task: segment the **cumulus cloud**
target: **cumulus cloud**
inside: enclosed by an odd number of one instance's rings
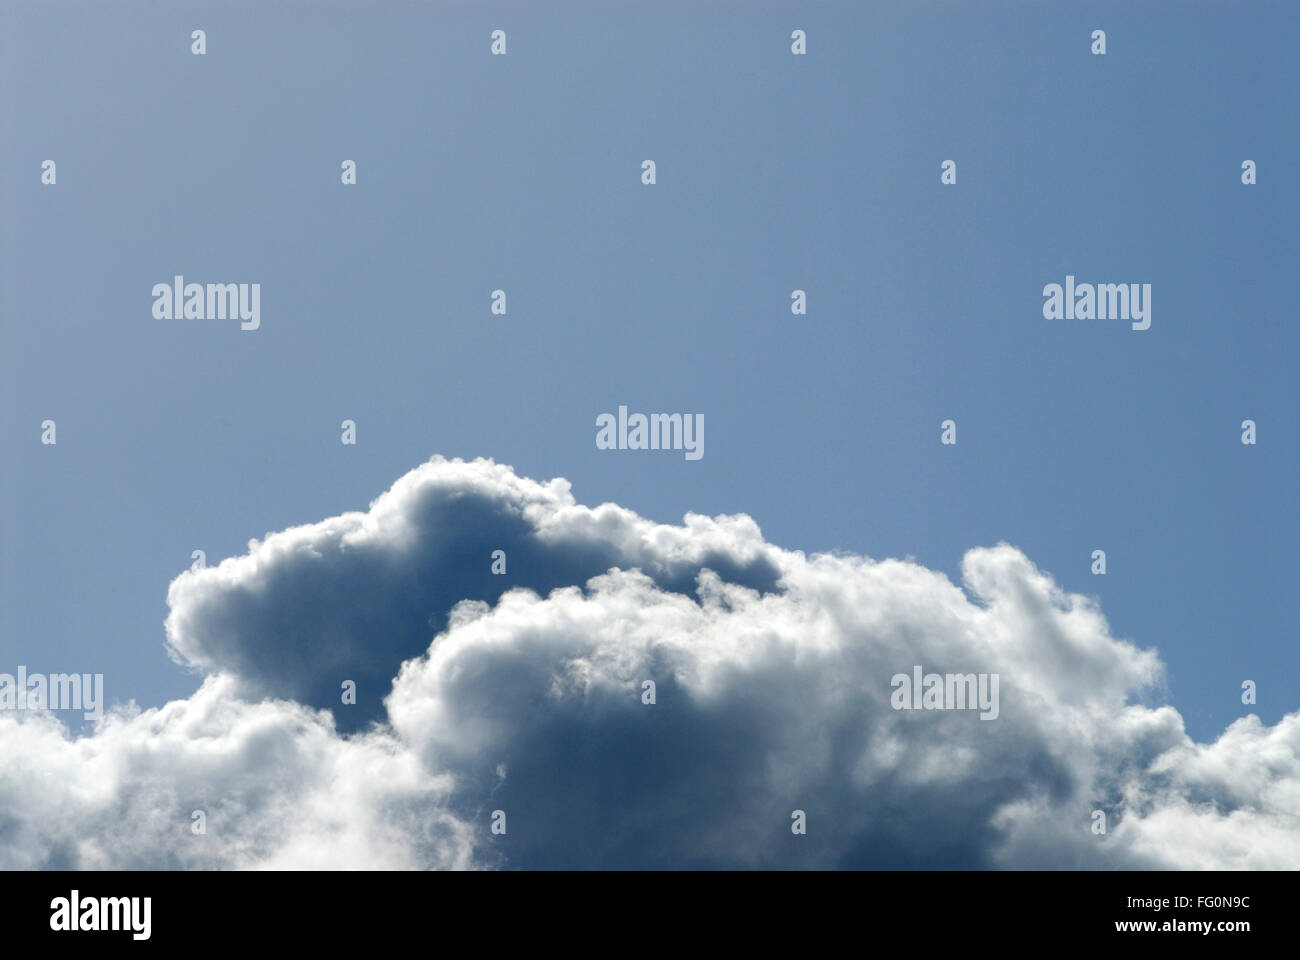
[[[471,865],[472,829],[444,809],[450,778],[426,771],[406,747],[380,732],[345,739],[337,735],[329,716],[289,702],[248,703],[235,698],[231,679],[213,676],[189,698],[154,710],[119,709],[102,719],[93,735],[73,739],[49,713],[21,713],[0,721],[0,866],[9,869],[198,869],[263,867],[412,868],[434,863],[455,867]]]
[[[1270,728],[1246,716],[1210,745],[1191,742],[1175,709],[1159,702],[1163,669],[1156,652],[1114,637],[1093,600],[1063,591],[1014,546],[971,549],[962,560],[962,586],[914,562],[788,551],[767,542],[751,518],[687,516],[682,526],[657,524],[616,505],[579,506],[563,479],[539,484],[499,464],[433,459],[402,478],[368,510],[273,534],[216,567],[182,574],[171,584],[166,632],[172,657],[208,675],[194,696],[152,711],[114,711],[87,737],[73,738],[48,716],[0,716],[0,866],[497,866],[1300,867],[1300,713]],[[920,663],[926,672],[999,675],[997,719],[969,710],[894,710],[890,679]],[[191,834],[191,810],[207,810],[207,834]],[[805,812],[807,835],[791,833],[792,811]],[[492,574],[491,553],[505,550],[507,573]],[[1093,834],[1093,810],[1106,812],[1107,833]],[[490,832],[495,810],[505,811],[507,833]],[[341,700],[345,680],[357,683],[356,705]],[[654,704],[642,702],[646,681],[654,681]]]
[[[245,696],[277,696],[332,710],[341,729],[351,730],[382,717],[382,701],[401,662],[424,652],[456,603],[467,598],[494,602],[510,587],[526,587],[541,593],[584,582],[612,567],[640,568],[669,591],[689,592],[700,569],[710,568],[733,580],[766,589],[775,588],[776,569],[769,558],[777,555],[750,518],[688,516],[684,527],[657,525],[611,503],[592,509],[576,505],[565,479],[542,484],[487,461],[465,462],[436,459],[401,478],[365,512],[352,512],[315,524],[292,528],[249,543],[249,553],[201,571],[184,573],[169,587],[166,632],[173,657],[206,672],[223,671],[237,677]],[[353,679],[359,692],[356,709],[339,710],[341,680]],[[497,549],[506,552],[507,575],[493,575],[489,556]]]

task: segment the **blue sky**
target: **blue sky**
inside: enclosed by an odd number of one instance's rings
[[[3,442],[0,495],[0,651],[9,669],[103,671],[109,699],[150,706],[190,694],[197,682],[163,654],[167,585],[202,547],[212,562],[245,551],[249,538],[361,508],[428,456],[492,457],[533,478],[568,477],[580,503],[616,502],[663,523],[686,513],[747,513],[783,548],[914,558],[957,579],[964,551],[1008,540],[1069,590],[1098,596],[1114,634],[1157,649],[1169,668],[1169,698],[1202,741],[1249,711],[1271,724],[1298,705],[1296,431],[1297,9],[1293,4],[861,5],[568,4],[546,14],[526,4],[335,7],[54,4],[5,6]],[[618,407],[704,414],[705,458],[597,451],[594,419]],[[1070,274],[1082,281],[1152,283],[1153,324],[1142,333],[1119,321],[1044,321],[1041,288]],[[198,282],[261,282],[262,326],[152,318],[150,288],[178,273]],[[508,56],[488,55],[492,29],[508,31]],[[490,291],[507,290],[508,316],[489,315]],[[58,421],[58,446],[38,443],[42,419]],[[790,315],[792,289],[808,291],[808,316]],[[790,55],[793,28],[808,31],[808,56]],[[1088,34],[1105,28],[1109,53],[1092,57]],[[1239,703],[1244,679],[1260,684],[1257,708]],[[957,420],[958,445],[938,443],[943,419]],[[342,419],[357,421],[357,446],[339,444]],[[339,184],[342,160],[358,162],[358,185]],[[1094,548],[1107,550],[1107,576],[1089,574]],[[207,55],[190,55],[193,28],[207,30]],[[1258,422],[1258,445],[1239,443],[1244,418]],[[1240,184],[1242,160],[1258,163],[1258,185]],[[657,184],[640,184],[641,160],[656,160]],[[958,163],[957,185],[939,184],[944,159]],[[39,183],[44,159],[57,161],[57,185]]]

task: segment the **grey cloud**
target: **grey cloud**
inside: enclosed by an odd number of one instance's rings
[[[455,603],[468,598],[494,603],[506,588],[523,586],[544,593],[561,586],[580,584],[614,566],[638,566],[669,590],[689,590],[698,571],[706,566],[739,583],[775,590],[775,571],[753,521],[693,518],[687,530],[654,525],[612,504],[593,509],[576,506],[564,480],[542,485],[486,461],[470,463],[437,459],[403,478],[365,513],[352,513],[250,542],[250,554],[177,578],[169,592],[168,642],[175,659],[207,671],[224,670],[240,678],[245,695],[281,697],[333,711],[341,730],[354,730],[382,717],[381,701],[402,662],[425,651]],[[350,678],[361,692],[355,709],[341,709],[340,684]],[[506,552],[508,576],[492,575],[489,556],[497,548]]]
[[[367,510],[270,535],[242,556],[172,582],[166,631],[174,657],[210,674],[193,697],[153,710],[112,714],[79,740],[45,717],[0,717],[2,865],[373,866],[1282,867],[1300,867],[1300,712],[1271,727],[1245,716],[1210,745],[1191,742],[1174,707],[1160,704],[1163,668],[1156,652],[1115,637],[1093,600],[1066,592],[1009,544],[970,550],[962,560],[962,585],[913,562],[791,552],[766,542],[751,518],[688,516],[682,525],[656,524],[615,505],[579,506],[563,480],[540,484],[495,463],[433,460],[403,477]],[[975,711],[893,710],[890,677],[916,664],[936,673],[998,673],[1000,716],[984,722]],[[214,810],[206,839],[188,837],[188,810],[207,802]],[[355,709],[338,701],[341,678],[359,679],[361,701]],[[501,547],[510,557],[507,576],[490,574],[490,552]],[[507,812],[508,834],[490,835],[492,810]],[[807,836],[790,833],[792,810],[807,812]],[[1090,833],[1092,810],[1107,812],[1107,835]],[[642,681],[656,681],[657,703],[641,703]],[[30,783],[46,783],[46,801],[36,802]]]

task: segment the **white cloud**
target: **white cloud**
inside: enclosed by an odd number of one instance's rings
[[[244,703],[234,698],[230,678],[211,677],[190,698],[147,711],[121,710],[104,717],[93,735],[74,739],[47,713],[0,715],[0,835],[0,867],[86,869],[137,868],[411,868],[429,865],[469,866],[471,854],[470,830],[443,809],[449,781],[422,768],[411,753],[389,735],[367,734],[348,739],[338,737],[328,716],[289,702]],[[195,835],[192,814],[198,809],[206,817],[206,833]]]
[[[433,460],[403,477],[368,510],[267,536],[245,555],[172,582],[167,633],[174,657],[213,674],[189,700],[103,722],[92,736],[74,740],[47,719],[0,717],[0,752],[18,760],[0,771],[0,824],[13,824],[0,865],[489,866],[663,865],[1300,867],[1300,713],[1269,729],[1252,716],[1235,722],[1215,744],[1193,744],[1172,706],[1150,706],[1163,678],[1157,654],[1114,637],[1092,601],[1062,591],[1013,546],[971,549],[961,563],[965,590],[917,563],[792,552],[766,543],[750,518],[688,516],[682,526],[655,524],[615,505],[578,506],[563,480],[540,485],[494,463]],[[976,711],[893,711],[889,678],[918,664],[937,673],[998,673],[1000,716],[983,722]],[[207,837],[189,835],[189,810],[210,807]],[[339,703],[341,680],[358,680],[358,706]],[[489,835],[490,812],[507,812],[507,836]],[[808,835],[790,834],[791,810],[807,811]],[[507,551],[508,575],[492,576],[489,555]],[[1091,834],[1092,810],[1107,812],[1108,834]],[[656,681],[657,703],[641,703],[642,681]]]

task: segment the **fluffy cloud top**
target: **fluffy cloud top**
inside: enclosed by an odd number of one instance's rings
[[[923,866],[1300,867],[1300,713],[1269,729],[1252,716],[1237,721],[1212,745],[1192,743],[1173,707],[1153,705],[1163,670],[1155,652],[1113,637],[1094,602],[1063,591],[1014,547],[971,549],[961,563],[964,589],[917,563],[787,551],[766,542],[751,518],[687,516],[682,526],[656,524],[616,505],[579,506],[562,479],[541,485],[493,462],[434,459],[403,477],[368,510],[276,533],[216,567],[182,574],[171,584],[166,632],[172,656],[209,674],[194,696],[158,709],[110,714],[89,737],[72,738],[48,715],[0,714],[0,866]],[[999,712],[893,709],[891,678],[918,663],[928,672],[999,675]],[[507,574],[491,573],[491,552],[506,551]],[[357,682],[357,705],[341,703],[343,681]],[[191,812],[206,811],[207,833],[192,834]],[[793,810],[805,811],[807,835],[791,833]],[[1107,813],[1107,834],[1092,833],[1093,810]],[[493,810],[506,813],[506,835],[491,833]],[[644,681],[655,682],[655,703],[642,702]]]
[[[352,730],[383,716],[382,701],[402,661],[426,651],[433,635],[446,627],[452,606],[466,598],[495,602],[506,589],[525,587],[541,593],[583,583],[615,566],[642,569],[667,591],[689,592],[700,569],[711,568],[731,580],[766,589],[775,588],[777,550],[763,542],[758,526],[749,518],[688,516],[684,527],[657,525],[611,503],[592,509],[576,505],[565,479],[542,485],[488,461],[465,462],[436,459],[401,478],[364,513],[356,512],[280,532],[250,543],[249,553],[199,572],[185,572],[171,584],[166,632],[174,658],[208,672],[221,671],[237,677],[244,695],[287,698],[333,711],[341,729]],[[339,710],[341,680],[352,679],[359,689],[357,709]],[[507,575],[493,575],[489,558],[498,549],[506,552]]]

